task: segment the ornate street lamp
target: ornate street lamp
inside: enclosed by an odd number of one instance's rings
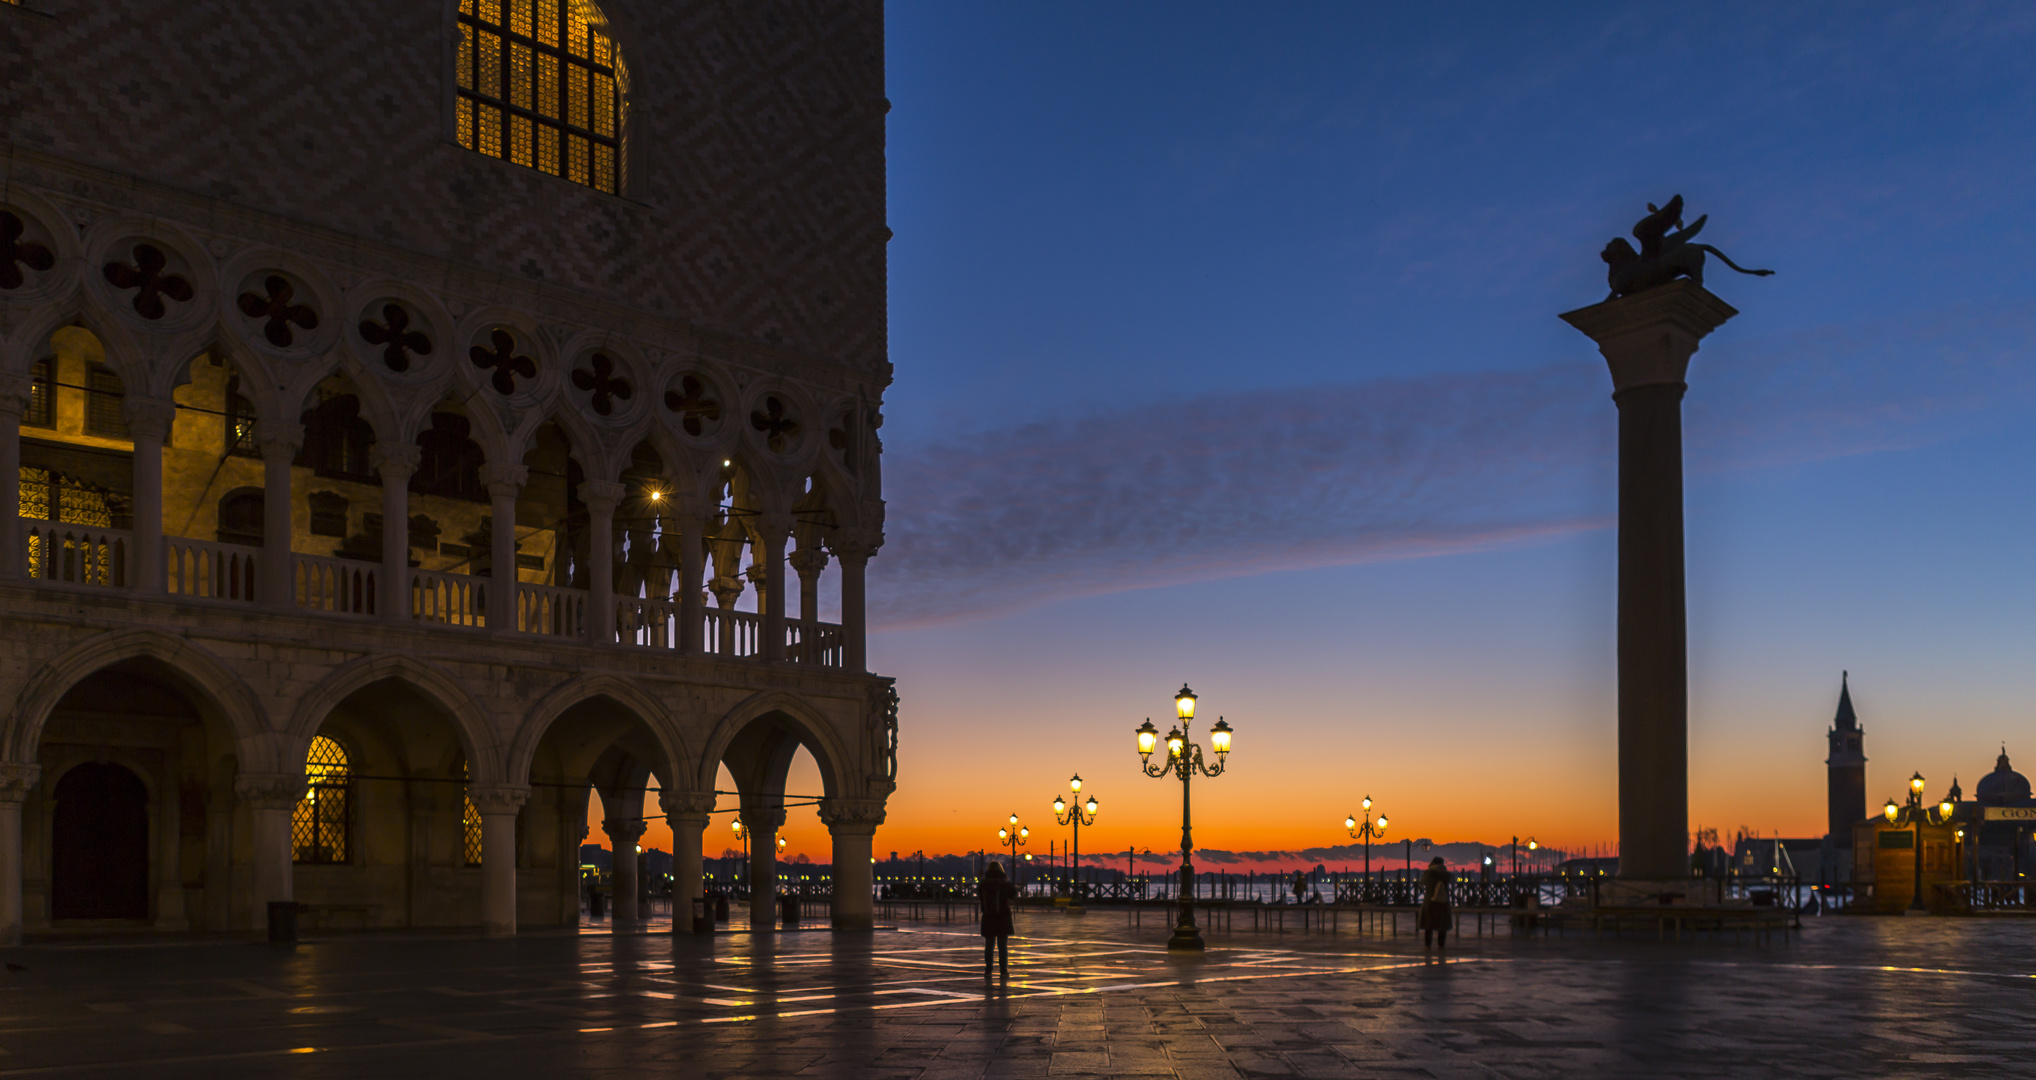
[[[1008,828],[1000,828],[998,832],[1000,846],[1009,848],[1011,852],[1011,866],[1010,873],[1014,886],[1022,888],[1018,864],[1018,848],[1027,844],[1029,836],[1029,828],[1021,826],[1017,815],[1013,812],[1008,819]],[[1029,852],[1024,858],[1029,862],[1030,858]]]
[[[1092,796],[1087,799],[1085,805],[1069,805],[1057,794],[1052,804],[1057,824],[1072,826],[1073,839],[1070,851],[1074,879],[1070,888],[1071,902],[1078,905],[1080,901],[1079,829],[1085,825],[1093,826],[1098,808],[1098,801]],[[1079,798],[1082,788],[1082,779],[1076,773],[1070,781],[1070,791]]]
[[[1361,801],[1361,806],[1365,813],[1364,817],[1346,816],[1345,826],[1351,838],[1361,838],[1364,842],[1364,876],[1361,880],[1369,885],[1369,845],[1373,838],[1381,839],[1389,821],[1382,812],[1373,820],[1370,814],[1374,802],[1367,794]],[[1360,890],[1360,902],[1363,894]]]
[[[1925,807],[1922,801],[1925,779],[1918,771],[1909,780],[1910,791],[1905,805],[1898,805],[1890,798],[1883,811],[1888,822],[1899,827],[1912,826],[1914,830],[1914,883],[1911,903],[1908,909],[1909,913],[1927,913],[1928,909],[1924,902],[1921,877],[1923,840],[1921,829],[1926,822],[1941,826],[1951,820],[1956,808],[1952,800],[1947,797],[1934,807]]]
[[[748,891],[747,879],[749,863],[749,845],[750,833],[743,821],[738,817],[732,821],[732,830],[741,841],[743,854],[743,862],[737,877],[737,881],[742,887],[745,893]]]
[[[1232,730],[1221,717],[1210,731],[1211,748],[1219,759],[1213,770],[1204,763],[1200,746],[1188,740],[1186,727],[1194,718],[1197,696],[1184,684],[1176,696],[1177,726],[1166,735],[1167,759],[1156,765],[1150,760],[1158,745],[1158,733],[1149,718],[1136,730],[1138,747],[1144,772],[1153,778],[1176,775],[1182,783],[1183,805],[1181,883],[1178,914],[1174,931],[1168,942],[1169,950],[1202,951],[1205,945],[1194,921],[1190,783],[1191,777],[1197,772],[1212,778],[1223,773],[1231,746]]]

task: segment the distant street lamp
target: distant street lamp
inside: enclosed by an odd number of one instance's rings
[[[1361,806],[1366,812],[1363,819],[1353,816],[1346,816],[1345,826],[1351,838],[1361,838],[1364,843],[1364,877],[1360,880],[1369,883],[1369,844],[1375,838],[1382,839],[1389,819],[1382,812],[1373,820],[1370,813],[1374,802],[1367,794],[1361,801]]]
[[[732,829],[742,844],[743,858],[742,867],[738,869],[737,882],[747,892],[747,868],[749,864],[749,845],[750,833],[743,821],[738,817],[732,821]]]
[[[1098,807],[1098,801],[1091,795],[1084,805],[1069,805],[1057,794],[1052,804],[1057,824],[1072,826],[1073,839],[1070,850],[1073,879],[1070,888],[1071,900],[1077,905],[1080,901],[1079,830],[1084,825],[1093,825]],[[1070,781],[1070,791],[1078,797],[1081,792],[1083,782],[1077,773]]]
[[[1029,836],[1029,828],[1020,826],[1018,816],[1014,813],[1008,817],[1008,828],[1000,828],[998,832],[1000,846],[1009,848],[1011,852],[1011,877],[1015,886],[1022,888],[1018,864],[1018,848],[1027,844]],[[1026,861],[1030,861],[1030,855],[1026,854]]]
[[[1187,738],[1187,726],[1194,718],[1197,696],[1184,684],[1176,696],[1177,724],[1166,736],[1168,758],[1157,766],[1149,760],[1157,748],[1158,732],[1149,718],[1135,731],[1144,772],[1151,777],[1177,776],[1182,783],[1183,807],[1181,883],[1177,921],[1167,946],[1171,950],[1201,951],[1205,945],[1194,921],[1190,786],[1190,779],[1197,772],[1212,778],[1221,774],[1226,765],[1233,731],[1221,717],[1210,731],[1211,747],[1218,757],[1218,764],[1212,769],[1204,764],[1201,748]]]
[[[1891,798],[1884,807],[1884,814],[1889,823],[1898,826],[1912,826],[1914,830],[1914,885],[1911,904],[1907,910],[1912,913],[1927,913],[1928,908],[1923,899],[1922,878],[1922,828],[1925,823],[1943,825],[1952,819],[1956,807],[1948,797],[1934,807],[1924,807],[1921,797],[1926,783],[1920,772],[1915,772],[1909,780],[1909,794],[1905,805],[1898,806]]]

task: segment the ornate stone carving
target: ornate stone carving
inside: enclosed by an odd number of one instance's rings
[[[294,342],[292,324],[306,331],[315,329],[319,323],[318,315],[310,306],[295,302],[295,287],[282,275],[270,274],[263,281],[265,295],[249,291],[237,297],[237,307],[247,318],[264,321],[263,332],[265,339],[278,348],[289,348]]]
[[[800,430],[799,421],[791,415],[783,399],[778,394],[768,394],[765,398],[760,408],[752,410],[749,420],[752,428],[763,435],[766,447],[774,453],[786,453],[795,448]]]
[[[168,260],[162,251],[152,244],[141,243],[132,248],[133,263],[114,261],[105,264],[102,271],[106,280],[119,290],[136,290],[131,304],[138,315],[151,321],[163,318],[167,311],[163,298],[186,304],[193,299],[194,291],[189,281],[181,275],[167,272]]]
[[[1773,270],[1749,270],[1734,263],[1723,252],[1711,245],[1693,242],[1706,223],[1708,215],[1701,216],[1684,229],[1682,219],[1683,199],[1679,194],[1660,207],[1647,203],[1649,212],[1631,230],[1641,246],[1637,252],[1624,238],[1614,238],[1600,253],[1607,266],[1611,300],[1652,289],[1684,276],[1702,286],[1706,252],[1716,256],[1732,270],[1754,276],[1771,276]],[[1681,231],[1669,233],[1671,226]]]
[[[844,562],[864,563],[876,554],[884,542],[883,534],[878,530],[844,528],[835,530],[827,539],[826,546],[839,559]]]
[[[796,573],[803,578],[813,577],[823,572],[829,559],[827,552],[816,545],[800,548],[789,555],[787,561]]]
[[[710,397],[708,387],[699,377],[689,374],[681,377],[678,391],[667,390],[663,398],[667,408],[680,415],[682,428],[688,435],[700,437],[712,426],[717,426],[721,417],[721,407],[718,401]]]
[[[855,799],[823,798],[818,807],[819,817],[832,833],[871,833],[885,821],[885,802],[881,799]]]
[[[27,224],[12,212],[0,210],[0,289],[11,290],[20,288],[27,280],[20,267],[39,272],[51,271],[55,264],[55,255],[47,246],[24,240]]]
[[[600,480],[583,480],[578,487],[578,496],[592,511],[611,513],[627,494],[627,488],[619,482]]]
[[[389,370],[400,374],[410,371],[413,358],[430,355],[433,343],[425,333],[410,328],[411,314],[401,304],[391,301],[382,304],[380,324],[365,316],[358,324],[357,331],[368,344],[382,346],[382,360]]]
[[[589,406],[600,416],[609,416],[613,411],[615,402],[630,400],[634,392],[631,382],[617,373],[617,363],[605,353],[595,352],[588,359],[588,368],[575,368],[571,373],[571,381],[576,388],[589,394]]]
[[[122,399],[121,406],[123,418],[138,441],[142,441],[142,436],[151,436],[157,441],[165,440],[172,427],[176,412],[175,402],[131,395]]]
[[[497,328],[489,335],[490,347],[475,345],[470,348],[470,359],[477,368],[491,372],[490,385],[497,393],[506,397],[516,393],[516,378],[534,379],[538,373],[535,358],[518,353],[515,337],[507,329]]]
[[[603,821],[602,825],[604,833],[617,845],[634,845],[647,832],[647,824],[640,819],[630,820]]]
[[[421,466],[422,450],[418,445],[387,442],[376,442],[369,450],[369,461],[371,466],[383,480],[406,480]]]
[[[528,480],[528,469],[525,465],[496,462],[487,462],[480,467],[479,478],[488,489],[492,497],[515,498]]]
[[[0,763],[0,802],[17,803],[23,802],[39,781],[41,769],[37,764]]]
[[[714,792],[666,790],[659,793],[658,799],[659,805],[669,819],[705,819],[715,808],[717,799]]]
[[[530,796],[531,790],[528,786],[503,784],[473,784],[468,787],[468,796],[482,815],[517,813]]]
[[[303,797],[306,786],[306,776],[303,772],[283,773],[252,773],[244,772],[237,775],[234,782],[235,794],[244,802],[257,809],[272,810],[291,810]]]
[[[870,686],[869,690],[866,729],[872,753],[871,759],[879,768],[870,777],[873,786],[880,785],[886,793],[895,789],[899,727],[899,698],[894,681],[886,679]]]

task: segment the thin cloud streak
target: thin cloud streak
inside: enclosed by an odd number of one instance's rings
[[[1615,509],[1616,414],[1602,365],[1577,362],[1523,371],[1458,373],[1348,385],[1210,394],[958,438],[890,455],[886,475],[892,523],[884,557],[873,566],[874,621],[888,629],[1006,613],[1065,598],[1286,570],[1428,556],[1532,541],[1610,525]],[[1764,468],[1936,442],[2036,400],[2036,309],[1941,312],[1884,325],[1726,344],[1697,355],[1685,433],[1692,471],[1719,472]]]

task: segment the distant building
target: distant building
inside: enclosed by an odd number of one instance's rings
[[[1820,884],[1842,884],[1852,881],[1854,828],[1867,818],[1863,737],[1849,693],[1849,672],[1842,672],[1840,696],[1832,725],[1827,734],[1827,832],[1814,859],[1799,851],[1798,869],[1805,878],[1814,876]]]

